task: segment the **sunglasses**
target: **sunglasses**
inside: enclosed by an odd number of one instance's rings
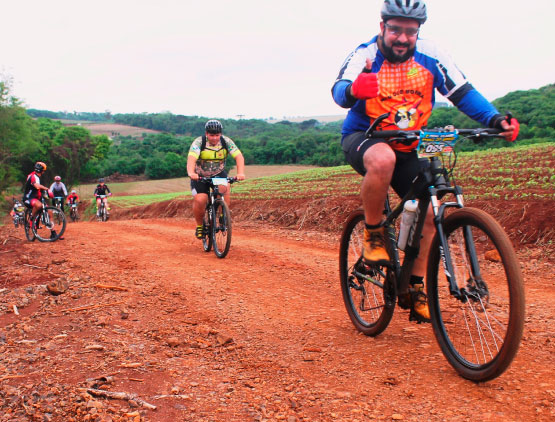
[[[391,35],[396,36],[400,36],[404,33],[407,37],[413,37],[417,35],[419,31],[419,28],[412,28],[414,27],[407,28],[395,25],[392,25],[385,23],[385,26],[388,30]]]

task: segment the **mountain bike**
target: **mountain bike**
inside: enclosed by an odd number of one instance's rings
[[[493,217],[481,210],[464,206],[461,186],[455,185],[453,172],[456,162],[455,143],[466,138],[477,140],[499,136],[499,129],[458,129],[450,128],[415,131],[374,131],[386,115],[377,118],[366,133],[367,138],[382,138],[409,144],[418,139],[417,153],[422,164],[422,169],[399,204],[392,208],[388,197],[385,202],[384,219],[381,225],[385,227],[386,247],[391,259],[388,265],[378,266],[366,265],[362,258],[363,231],[365,224],[363,210],[357,210],[351,214],[345,224],[341,238],[339,264],[342,293],[347,312],[356,329],[369,336],[376,336],[385,330],[391,320],[397,302],[403,308],[402,296],[407,294],[414,261],[418,254],[421,235],[427,211],[431,203],[436,231],[429,252],[426,278],[428,301],[434,335],[446,359],[462,377],[477,382],[490,380],[502,374],[508,367],[517,353],[523,332],[525,305],[523,282],[518,260],[510,240],[502,228]],[[415,221],[411,226],[404,252],[400,252],[397,245],[396,220],[402,213],[405,202],[418,199]],[[454,201],[447,201],[445,196],[454,197]]]
[[[219,258],[224,258],[228,253],[231,245],[232,227],[230,209],[223,199],[223,195],[219,190],[219,186],[231,184],[238,180],[232,177],[222,178],[210,178],[200,177],[199,181],[207,183],[210,189],[203,219],[203,248],[205,252],[209,252],[213,246],[215,255]]]
[[[98,199],[99,197],[101,199],[100,206],[98,209],[97,214],[97,220],[103,222],[107,221],[108,217],[108,215],[105,202],[104,203],[104,198],[108,197],[106,196],[108,195],[98,195]]]
[[[25,209],[24,205],[18,200],[12,197],[13,205],[11,216],[12,214],[12,220],[14,224],[15,228],[17,228],[21,225],[22,226],[24,225],[25,217],[24,215]]]
[[[77,203],[71,203],[70,205],[69,203],[70,211],[70,217],[73,222],[75,222],[79,220],[78,205]]]
[[[47,204],[46,199],[48,195],[46,191],[44,191],[41,196],[42,207],[31,221],[32,210],[28,207],[25,211],[25,221],[24,226],[26,237],[29,241],[34,241],[36,237],[40,242],[52,242],[57,240],[62,236],[65,231],[66,225],[66,219],[64,213],[58,208]]]
[[[54,206],[60,209],[62,209],[63,197],[55,196],[54,199]]]
[[[63,197],[55,196],[54,199],[54,207],[58,208],[59,209],[63,212],[64,211],[63,204]],[[58,224],[61,224],[61,220],[59,220],[59,216],[62,214],[58,214],[57,213],[56,218],[58,218]]]

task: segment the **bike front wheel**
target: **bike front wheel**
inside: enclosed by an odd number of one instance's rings
[[[448,270],[442,271],[443,265],[439,235],[435,236],[430,251],[427,273],[429,306],[434,333],[444,355],[461,376],[476,382],[486,381],[498,377],[507,369],[515,356],[519,347],[523,331],[525,308],[523,281],[518,261],[510,240],[500,225],[488,214],[475,208],[461,208],[444,219],[443,228],[447,243],[444,260],[452,263],[451,270],[459,292],[458,297],[450,292],[447,276]]]
[[[212,209],[210,205],[206,207],[203,219],[203,236],[202,238],[203,248],[205,252],[209,252],[212,247]]]
[[[33,222],[32,230],[37,239],[42,242],[52,242],[57,240],[62,236],[65,231],[66,225],[66,219],[64,214],[58,207],[46,206],[38,213]]]
[[[232,232],[231,223],[231,217],[228,205],[222,200],[217,200],[214,204],[214,214],[212,236],[215,254],[219,258],[224,258],[228,253],[230,248]]]
[[[73,222],[74,222],[78,221],[79,217],[78,212],[76,209],[72,209],[70,215],[71,218]]]
[[[366,266],[362,259],[362,251],[365,222],[363,210],[357,210],[351,214],[346,223],[343,230],[340,243],[339,266],[341,289],[344,302],[347,312],[353,324],[357,330],[369,336],[375,336],[384,331],[390,322],[393,315],[396,301],[395,284],[392,270],[384,266]]]

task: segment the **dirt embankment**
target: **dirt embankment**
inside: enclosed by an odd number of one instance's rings
[[[361,206],[360,199],[356,196],[317,197],[310,199],[287,200],[273,199],[252,201],[246,200],[233,200],[231,207],[235,219],[239,221],[252,221],[295,230],[307,229],[338,235],[346,219],[351,212]],[[501,224],[512,240],[515,248],[541,247],[535,253],[548,260],[555,261],[555,225],[553,220],[555,201],[546,200],[528,201],[486,200],[488,201],[468,201],[466,205],[479,208],[491,214]],[[174,218],[192,218],[191,199],[176,199],[140,207],[116,209],[113,215],[115,219]]]

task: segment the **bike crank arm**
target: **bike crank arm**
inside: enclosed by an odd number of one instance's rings
[[[353,273],[357,278],[362,279],[371,283],[383,289],[383,287],[384,287],[382,283],[367,275],[361,273],[355,270],[353,270]]]

